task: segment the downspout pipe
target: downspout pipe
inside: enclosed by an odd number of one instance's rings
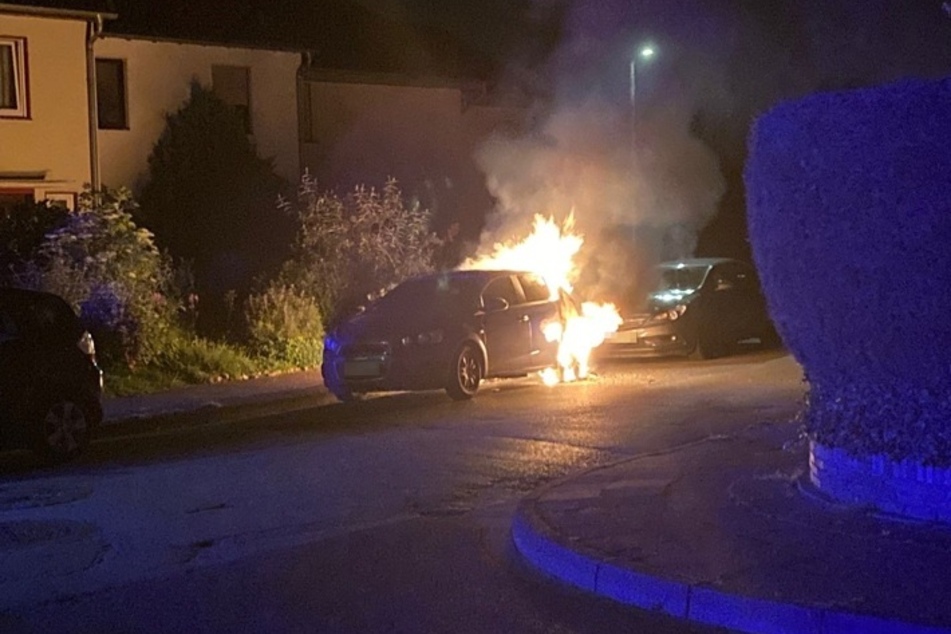
[[[96,14],[94,18],[87,22],[86,55],[87,79],[88,121],[91,185],[94,191],[98,191],[101,187],[101,180],[99,160],[98,129],[97,82],[94,49],[95,42],[101,36],[103,29],[103,14]]]

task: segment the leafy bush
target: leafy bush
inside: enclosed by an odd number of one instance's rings
[[[275,209],[275,202],[285,183],[275,174],[272,160],[259,157],[256,147],[249,139],[242,119],[233,108],[222,101],[210,90],[194,82],[188,100],[178,111],[167,116],[165,129],[155,145],[149,158],[149,179],[141,193],[137,218],[154,233],[159,245],[175,257],[191,262],[202,303],[198,326],[204,332],[217,335],[226,333],[227,310],[223,295],[230,290],[246,293],[255,277],[278,268],[286,257],[293,230],[288,218]]]
[[[296,202],[282,201],[281,207],[298,221],[298,232],[291,260],[285,265],[282,278],[287,282],[315,296],[322,316],[333,316],[364,299],[367,294],[395,284],[411,276],[431,271],[433,267],[433,252],[439,241],[429,227],[430,213],[416,206],[406,206],[396,180],[389,179],[381,191],[359,185],[348,196],[340,197],[331,192],[320,192],[314,179],[306,172],[301,181]]]
[[[152,233],[135,225],[131,213],[135,206],[127,190],[94,191],[88,189],[80,196],[77,210],[69,216],[63,225],[47,235],[40,249],[42,264],[38,266],[38,286],[63,297],[79,310],[85,325],[97,339],[99,354],[107,364],[148,362],[162,345],[161,340],[174,318],[175,304],[168,296],[168,266],[153,241]]]
[[[947,345],[951,338],[951,183],[946,176],[951,154],[951,80],[933,82],[907,81],[879,88],[817,95],[776,107],[757,122],[751,141],[751,156],[746,169],[750,231],[755,259],[778,331],[805,370],[811,388],[807,428],[818,441],[863,455],[884,453],[897,460],[908,458],[942,465],[951,465],[951,356]]]
[[[65,207],[40,203],[7,207],[0,207],[0,277],[9,283],[15,281],[36,258],[40,247],[46,235],[64,224],[69,216],[69,212]]]
[[[252,352],[274,363],[304,368],[317,366],[321,360],[323,328],[320,311],[314,299],[293,287],[278,282],[271,285],[263,292],[249,297],[246,304],[245,315],[248,331],[248,343]]]

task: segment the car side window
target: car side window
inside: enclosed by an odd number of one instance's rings
[[[492,280],[484,289],[482,295],[484,305],[487,305],[492,298],[499,298],[503,299],[511,306],[522,302],[521,298],[509,275]]]
[[[549,289],[543,278],[534,274],[519,274],[517,277],[524,293],[527,302],[535,302],[548,301],[551,296]]]

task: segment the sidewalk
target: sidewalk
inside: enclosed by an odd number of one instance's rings
[[[806,447],[783,451],[784,438],[774,429],[760,426],[737,437],[711,440],[589,471],[539,490],[521,503],[511,530],[518,549],[528,561],[552,576],[589,591],[634,606],[704,623],[747,632],[789,632],[934,633],[951,631],[951,526],[886,519],[865,509],[828,504],[808,488]]]
[[[153,394],[103,399],[104,420],[97,432],[97,437],[109,437],[153,431],[167,428],[209,424],[267,415],[271,413],[318,406],[335,402],[334,397],[324,388],[319,369],[246,380],[187,386]]]

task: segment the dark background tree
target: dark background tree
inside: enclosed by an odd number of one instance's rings
[[[224,334],[228,308],[224,299],[231,291],[241,298],[249,289],[254,279],[272,270],[283,261],[292,233],[291,222],[277,208],[277,198],[286,185],[275,173],[271,160],[260,157],[245,132],[243,123],[237,112],[195,81],[189,99],[180,110],[167,116],[167,125],[149,157],[149,180],[141,192],[139,217],[144,225],[153,231],[160,246],[177,259],[192,265],[200,301],[198,325],[200,332],[212,335]]]

